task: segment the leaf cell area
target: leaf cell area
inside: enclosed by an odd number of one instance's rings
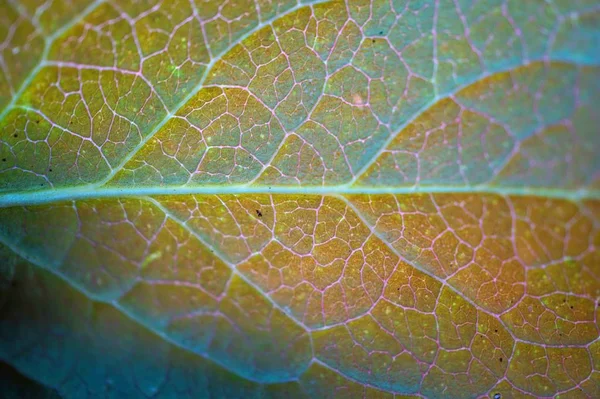
[[[0,390],[14,397],[89,398],[599,398],[600,389],[600,0],[587,0],[0,0]]]

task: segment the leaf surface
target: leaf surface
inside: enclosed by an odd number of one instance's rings
[[[600,286],[600,122],[596,109],[600,99],[600,3],[596,1],[325,1],[138,1],[0,0],[4,23],[0,35],[0,105],[0,307],[0,358],[43,388],[67,397],[423,397],[432,398],[600,396],[599,310]]]

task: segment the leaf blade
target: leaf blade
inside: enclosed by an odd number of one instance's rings
[[[119,342],[98,329],[82,340],[80,323],[88,323],[87,308],[102,308],[127,336],[145,336],[131,353],[143,352],[143,345],[160,347],[154,360],[142,355],[133,374],[109,359],[122,388],[132,395],[239,395],[238,387],[258,397],[283,395],[332,397],[414,395],[419,397],[548,396],[567,394],[597,396],[599,326],[597,322],[600,173],[594,106],[598,97],[598,1],[592,0],[556,4],[506,1],[406,2],[238,2],[93,2],[70,8],[61,0],[54,0],[34,10],[31,4],[11,2],[36,31],[50,33],[41,55],[22,67],[0,120],[0,226],[2,277],[12,280],[14,273],[62,299],[6,291],[1,294],[18,329],[36,336],[45,322],[66,333],[62,353],[38,336],[28,342],[48,352],[57,363],[84,365],[90,359],[73,360],[71,349],[103,339],[117,349]],[[64,368],[34,367],[37,348],[25,361],[13,352],[16,333],[5,323],[6,345],[0,345],[3,358],[69,397],[79,395],[83,385]],[[173,367],[208,373],[228,388],[193,383],[164,371]],[[59,317],[39,316],[33,324],[17,315],[19,307],[34,308],[37,300]],[[116,387],[101,381],[78,365],[77,372],[95,393]],[[56,308],[68,296],[81,305],[72,317]],[[186,352],[175,361],[165,354]],[[7,50],[17,49],[8,38]]]

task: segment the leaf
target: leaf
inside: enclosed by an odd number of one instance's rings
[[[600,396],[600,252],[600,144],[596,106],[600,100],[600,2],[593,0],[566,2],[525,1],[287,1],[38,1],[1,0],[0,112],[0,360],[17,370],[33,392],[55,392],[65,397],[425,397],[432,398]]]

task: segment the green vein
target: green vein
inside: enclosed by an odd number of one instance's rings
[[[515,71],[526,67],[536,63],[549,63],[575,65],[581,65],[573,60],[560,57],[554,57],[546,56],[504,66],[503,67],[484,72],[467,80],[463,83],[444,93],[435,95],[433,99],[430,100],[404,121],[390,136],[369,161],[358,170],[352,179],[349,184],[353,184],[360,180],[379,159],[384,152],[389,151],[389,147],[403,130],[416,121],[428,110],[440,102],[447,99],[452,99],[463,90],[493,76]]]
[[[0,194],[0,207],[38,205],[70,200],[156,196],[169,195],[175,196],[184,195],[215,195],[274,194],[305,195],[379,195],[392,194],[399,195],[422,194],[485,194],[505,196],[529,196],[577,201],[588,200],[600,200],[600,190],[592,189],[585,189],[569,190],[563,189],[484,185],[474,186],[417,186],[395,187],[352,187],[347,185],[327,187],[275,186],[224,185],[220,186],[176,186],[105,188],[80,187]]]
[[[34,79],[45,65],[45,61],[47,60],[50,50],[54,43],[54,41],[95,10],[101,5],[105,3],[105,0],[96,0],[87,7],[72,19],[47,37],[45,39],[44,49],[35,68],[34,67],[24,80],[16,93],[12,96],[11,100],[0,113],[0,122],[4,120],[5,116],[12,110],[17,101],[21,98],[23,93],[30,85]]]
[[[243,375],[222,362],[217,358],[212,357],[207,353],[195,351],[176,341],[165,332],[155,328],[141,318],[132,311],[121,305],[118,300],[108,301],[98,295],[88,292],[84,286],[72,280],[67,276],[56,269],[45,267],[39,259],[33,259],[7,240],[6,238],[0,235],[0,242],[17,255],[34,266],[44,270],[64,282],[90,300],[94,302],[102,303],[111,306],[130,319],[139,326],[151,332],[170,344],[182,350],[202,358],[217,365],[223,369],[235,375],[250,381],[258,383],[280,383],[289,381],[266,381],[255,378],[253,378],[248,374]],[[312,348],[312,340],[311,342],[311,350]]]
[[[189,227],[185,221],[176,216],[159,202],[152,198],[146,200],[165,214],[165,215],[183,228],[199,241],[205,248],[207,248],[221,261],[231,270],[232,274],[238,277],[251,287],[261,294],[272,306],[280,311],[291,319],[291,321],[305,331],[308,332],[307,327],[293,316],[290,312],[285,310],[281,305],[276,302],[259,287],[248,277],[238,271],[235,264],[228,260],[225,254],[218,248],[206,241],[204,237]],[[312,348],[312,341],[311,343],[311,350]]]
[[[427,275],[462,298],[477,310],[485,313],[496,319],[511,336],[515,343],[522,342],[537,345],[543,345],[546,347],[587,347],[590,343],[580,345],[550,344],[531,341],[521,338],[508,326],[504,320],[491,311],[486,309],[467,296],[463,293],[446,279],[439,277],[432,272],[421,266],[417,262],[410,261],[387,240],[382,233],[378,232],[375,227],[367,219],[359,209],[349,200],[343,197],[337,197],[342,201],[352,210],[361,221],[363,225],[367,227],[375,237],[376,237],[391,251],[398,256],[401,261],[409,265],[413,268]],[[439,327],[437,332],[440,332]]]
[[[332,0],[316,0],[309,3],[301,3],[280,14],[276,15],[262,23],[258,23],[255,27],[244,34],[238,40],[233,42],[224,50],[213,58],[207,65],[197,85],[191,89],[187,95],[178,103],[175,106],[172,111],[168,112],[162,120],[151,130],[149,134],[145,136],[119,164],[104,178],[97,184],[103,185],[110,181],[146,144],[164,125],[176,115],[179,110],[183,107],[204,87],[204,83],[215,65],[219,60],[236,46],[261,29],[290,14],[302,8],[318,4],[325,3]]]

